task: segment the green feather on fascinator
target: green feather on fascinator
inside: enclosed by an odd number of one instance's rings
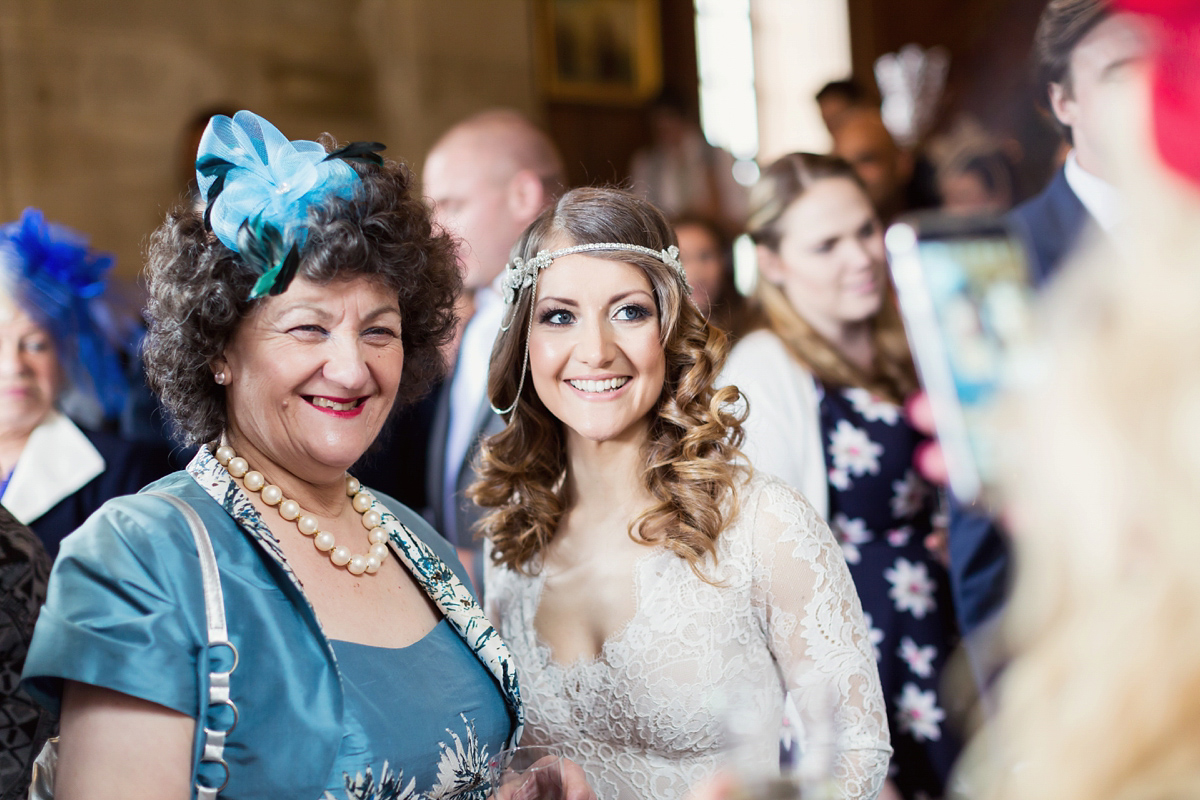
[[[306,140],[291,141],[266,120],[250,111],[240,111],[231,118],[221,115],[213,116],[201,139],[196,162],[198,186],[206,199],[205,224],[226,247],[239,254],[244,263],[259,274],[249,299],[283,293],[295,276],[308,231],[307,221],[310,208],[334,197],[351,200],[361,179],[347,161],[351,159],[382,166],[381,143],[357,141],[328,154],[320,143]]]

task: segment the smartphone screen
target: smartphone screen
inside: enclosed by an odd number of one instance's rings
[[[1017,354],[1028,341],[1031,329],[1031,293],[1027,260],[1023,248],[1001,219],[927,215],[908,218],[890,226],[885,239],[906,331],[922,384],[928,393],[937,430],[945,454],[952,490],[963,503],[980,499],[994,475],[995,441],[990,420],[998,391],[1012,376]]]

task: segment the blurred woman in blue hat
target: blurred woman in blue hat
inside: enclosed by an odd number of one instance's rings
[[[165,453],[158,448],[127,442],[108,434],[83,430],[59,409],[68,390],[89,398],[111,416],[119,414],[129,392],[117,353],[102,325],[100,300],[114,259],[89,249],[85,239],[69,229],[46,222],[40,210],[27,209],[18,221],[0,228],[0,500],[16,518],[34,530],[52,558],[57,554],[60,541],[109,498],[132,493],[169,471]]]

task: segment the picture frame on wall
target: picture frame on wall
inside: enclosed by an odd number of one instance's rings
[[[536,0],[536,18],[541,81],[546,96],[554,101],[637,105],[657,95],[662,85],[661,40],[658,0]]]

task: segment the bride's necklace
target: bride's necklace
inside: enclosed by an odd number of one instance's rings
[[[294,522],[301,533],[312,538],[316,549],[326,552],[334,565],[345,568],[354,575],[375,574],[388,556],[388,534],[381,526],[382,519],[380,513],[371,509],[373,498],[354,477],[346,475],[346,492],[351,498],[352,507],[362,515],[362,524],[369,532],[370,549],[366,555],[352,554],[348,547],[336,544],[333,533],[319,530],[318,518],[303,510],[295,500],[285,498],[279,486],[267,483],[262,473],[250,469],[248,462],[227,445],[221,445],[215,452],[216,459],[234,477],[240,479],[246,490],[259,493],[263,502],[270,506],[276,506],[279,514],[283,519]]]

